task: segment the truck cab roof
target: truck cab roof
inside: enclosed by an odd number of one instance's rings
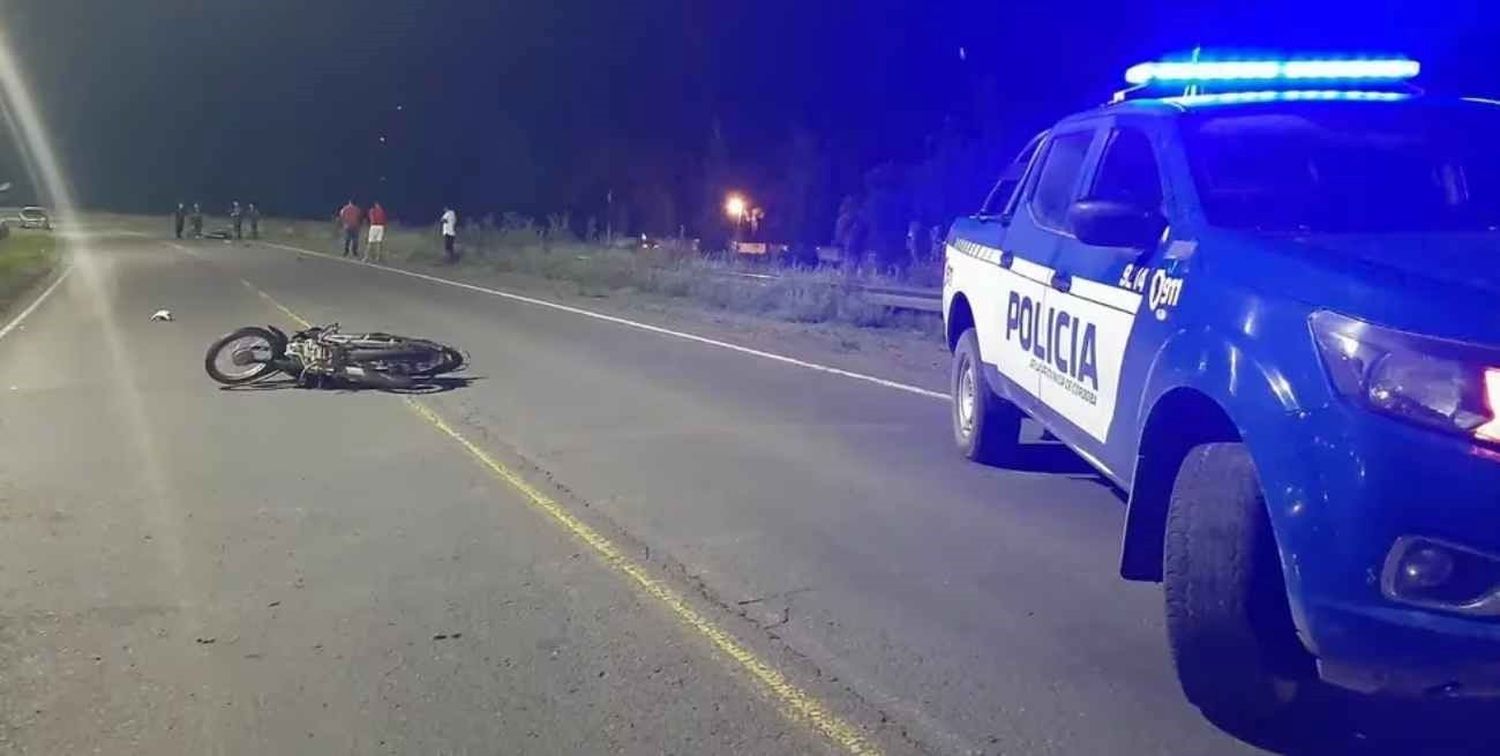
[[[1318,90],[1314,91],[1279,91],[1214,93],[1125,99],[1069,115],[1058,121],[1060,125],[1107,116],[1126,115],[1173,119],[1192,113],[1237,114],[1263,114],[1302,110],[1365,112],[1380,111],[1442,110],[1451,109],[1470,111],[1492,110],[1500,106],[1500,101],[1481,98],[1433,96],[1399,92]]]

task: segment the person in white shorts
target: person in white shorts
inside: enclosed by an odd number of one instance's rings
[[[387,220],[387,215],[382,205],[377,201],[372,206],[368,212],[369,227],[367,245],[364,260],[379,262],[383,254],[383,245]]]
[[[445,263],[456,263],[458,259],[456,244],[457,217],[455,212],[451,207],[445,206],[440,221],[444,249]]]

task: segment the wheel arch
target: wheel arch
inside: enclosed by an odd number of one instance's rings
[[[1305,351],[1291,342],[1250,338],[1241,330],[1209,326],[1179,331],[1160,346],[1147,371],[1136,416],[1140,427],[1133,463],[1121,557],[1121,574],[1129,580],[1160,580],[1162,539],[1168,500],[1177,467],[1189,447],[1202,443],[1242,441],[1248,443],[1264,485],[1267,472],[1277,472],[1276,484],[1287,484],[1288,456],[1296,453],[1256,440],[1285,437],[1287,419],[1296,419],[1316,396],[1304,395],[1312,374],[1320,370],[1310,346]],[[1267,332],[1275,333],[1306,321],[1304,312],[1260,311]],[[1279,542],[1285,534],[1273,507],[1272,523]]]
[[[1120,571],[1125,579],[1157,582],[1161,580],[1165,527],[1171,490],[1182,461],[1193,447],[1206,443],[1241,441],[1242,433],[1226,409],[1206,392],[1192,386],[1180,386],[1167,391],[1154,403],[1144,425],[1127,506],[1127,514],[1121,552]]]
[[[959,339],[966,329],[975,327],[976,322],[967,296],[960,292],[954,294],[948,306],[945,320],[946,340],[950,352],[955,351]]]

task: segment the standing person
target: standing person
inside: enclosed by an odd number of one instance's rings
[[[369,226],[365,261],[372,261],[379,262],[383,251],[383,244],[387,219],[386,211],[377,200],[368,211]]]
[[[359,232],[363,214],[361,209],[356,205],[351,198],[339,212],[338,217],[344,232],[344,242],[342,256],[347,257],[357,256],[359,244]]]
[[[845,278],[853,278],[863,260],[869,230],[862,201],[857,195],[847,195],[841,203],[836,222],[835,243],[842,249],[840,262]]]
[[[179,240],[183,238],[184,230],[187,217],[187,210],[184,203],[178,202],[173,216],[175,236]]]
[[[229,213],[233,229],[234,237],[237,240],[243,240],[243,211],[238,201],[232,201]]]
[[[905,273],[914,265],[919,265],[926,260],[927,252],[930,248],[927,228],[920,220],[911,220],[908,224],[906,239],[906,255],[897,264],[898,272]]]
[[[250,235],[251,239],[259,239],[259,226],[261,214],[256,203],[252,202],[248,204],[247,215],[250,226]]]
[[[190,220],[192,231],[194,238],[202,239],[203,233],[204,217],[199,203],[194,203],[192,209]]]
[[[456,244],[457,217],[454,210],[446,205],[440,219],[441,231],[443,238],[445,261],[449,263],[456,263],[458,258],[455,245]]]

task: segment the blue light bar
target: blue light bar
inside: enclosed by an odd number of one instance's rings
[[[1214,82],[1342,81],[1353,82],[1395,82],[1413,78],[1420,73],[1420,64],[1413,59],[1397,59],[1216,60],[1142,63],[1128,68],[1125,78],[1132,85],[1175,84],[1187,85]]]
[[[1311,101],[1359,101],[1392,102],[1410,99],[1410,94],[1396,92],[1345,90],[1288,90],[1284,91],[1256,91],[1203,94],[1166,98],[1166,101],[1187,106],[1220,105],[1245,103]]]

